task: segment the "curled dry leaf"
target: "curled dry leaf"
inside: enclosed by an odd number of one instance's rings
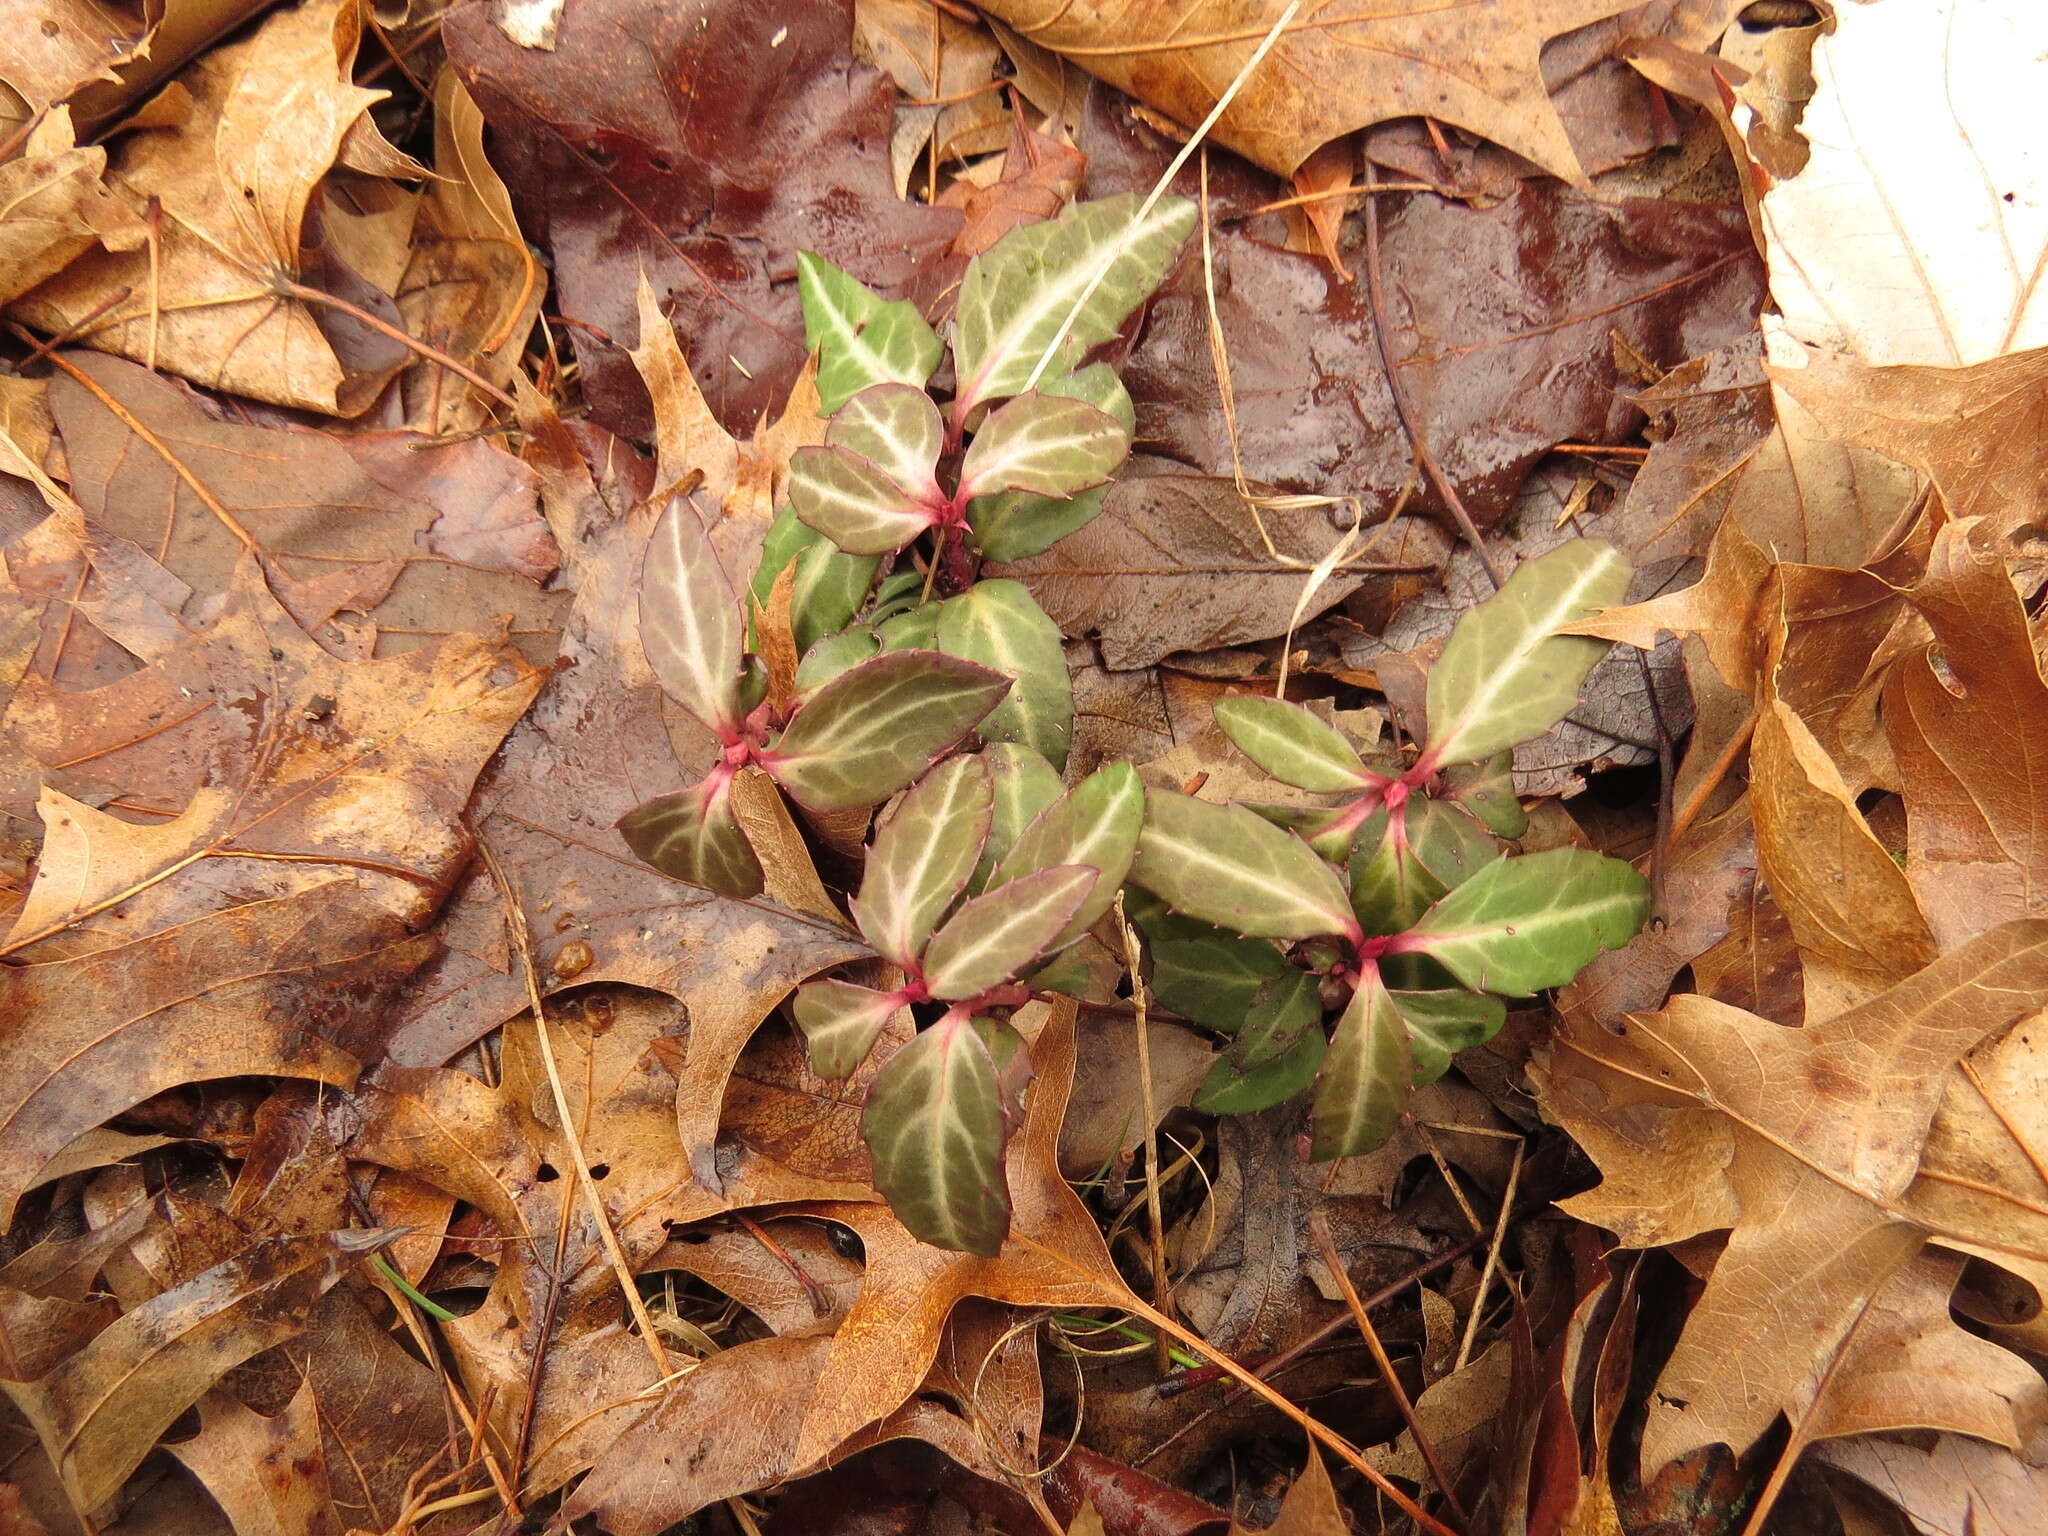
[[[88,254],[13,307],[19,319],[50,332],[84,330],[92,345],[168,368],[214,388],[333,415],[359,414],[411,354],[353,321],[341,322],[277,291],[301,276],[301,251],[315,188],[352,143],[374,145],[380,172],[419,172],[365,122],[364,113],[385,94],[352,83],[361,13],[341,0],[303,0],[267,19],[253,34],[203,55],[177,79],[182,120],[124,137],[111,157],[108,181],[140,207],[155,198],[164,211],[154,260],[142,250]],[[346,297],[397,313],[365,280],[342,268],[326,276]],[[278,110],[280,81],[289,92],[290,110]]]
[[[1573,1023],[1531,1069],[1544,1110],[1584,1145],[1604,1173],[1601,1187],[1566,1204],[1575,1215],[1614,1230],[1626,1247],[1669,1243],[1719,1228],[1735,1229],[1660,1381],[1643,1447],[1650,1468],[1716,1440],[1745,1449],[1782,1409],[1795,1407],[1809,1362],[1841,1346],[1886,1281],[1912,1261],[1930,1235],[2035,1263],[2048,1256],[2048,1229],[2017,1190],[1969,1207],[1944,1183],[1914,1183],[1947,1077],[1960,1055],[2048,1003],[2048,923],[2021,921],[2003,924],[1940,958],[1867,1003],[1805,1028],[1789,1028],[1693,994],[1679,995],[1662,1013],[1633,1019],[1620,1036]],[[1894,1403],[1901,1423],[1940,1424],[1922,1392]]]

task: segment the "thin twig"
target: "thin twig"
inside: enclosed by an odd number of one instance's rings
[[[1453,1370],[1461,1369],[1467,1362],[1474,1341],[1493,1273],[1498,1266],[1499,1257],[1523,1164],[1524,1143],[1517,1141],[1508,1181],[1503,1194],[1495,1227]]]
[[[1398,419],[1423,472],[1439,494],[1496,590],[1504,580],[1462,500],[1437,462],[1416,417],[1392,351],[1388,330],[1381,264],[1377,197],[1368,195],[1364,202],[1367,261],[1367,286],[1377,348]],[[1365,167],[1368,179],[1377,172],[1369,158]]]
[[[517,889],[489,844],[478,838],[476,845],[504,900],[508,930],[524,976],[530,1006],[534,1014],[536,1038],[562,1132],[596,1228],[656,1370],[657,1380],[669,1375],[670,1366],[632,1272],[618,1241],[584,1152],[548,1036],[548,1022]]]
[[[1165,1267],[1153,1075],[1149,1051],[1147,995],[1141,972],[1142,956],[1138,936],[1126,916],[1121,889],[1114,898],[1115,917],[1122,936],[1130,981],[1140,1073],[1141,1101],[1146,1152],[1146,1203],[1150,1230],[1149,1257],[1155,1303],[1163,1313],[1171,1307],[1171,1295]],[[1163,1334],[1155,1339],[1157,1369],[1162,1376],[1169,1370],[1168,1343]]]
[[[1472,1522],[1456,1495],[1453,1484],[1382,1343],[1335,1244],[1324,1211],[1318,1208],[1309,1215],[1309,1230],[1341,1292],[1354,1321],[1430,1473],[1456,1522],[1469,1530]]]
[[[349,301],[280,275],[275,278],[274,286],[279,294],[305,302],[325,305],[345,314],[439,366],[455,373],[501,405],[516,410],[517,402],[512,396],[458,360]]]

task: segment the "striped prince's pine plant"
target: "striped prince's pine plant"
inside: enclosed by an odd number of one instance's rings
[[[1284,1102],[1312,1085],[1311,1156],[1322,1161],[1373,1149],[1389,1137],[1413,1088],[1442,1076],[1457,1051],[1489,1041],[1504,1021],[1507,1001],[1566,983],[1600,952],[1624,945],[1649,915],[1648,883],[1624,861],[1569,847],[1516,857],[1503,845],[1527,827],[1509,774],[1513,746],[1549,731],[1576,705],[1585,677],[1607,643],[1559,632],[1622,598],[1630,570],[1618,554],[1600,543],[1578,539],[1521,566],[1495,596],[1463,616],[1428,676],[1424,743],[1412,761],[1370,763],[1344,735],[1305,708],[1275,698],[1236,696],[1218,702],[1214,718],[1233,743],[1274,779],[1322,798],[1324,805],[1218,804],[1164,792],[1152,795],[1130,878],[1156,899],[1134,911],[1151,944],[1154,994],[1161,1004],[1231,1039],[1195,1097],[1196,1109],[1245,1114]]]
[[[1029,1053],[1010,1015],[1030,999],[1059,991],[1104,1001],[1117,985],[1107,914],[1119,893],[1150,941],[1151,991],[1162,1006],[1230,1038],[1194,1103],[1216,1113],[1256,1112],[1309,1089],[1312,1156],[1326,1160],[1374,1148],[1390,1134],[1411,1091],[1501,1028],[1508,1000],[1562,984],[1636,932],[1648,913],[1647,883],[1625,862],[1568,847],[1516,857],[1507,846],[1526,826],[1510,777],[1511,749],[1564,719],[1606,643],[1564,632],[1622,596],[1630,571],[1614,550],[1581,539],[1530,562],[1458,624],[1427,679],[1425,735],[1413,756],[1368,754],[1314,712],[1277,698],[1232,696],[1216,704],[1217,724],[1262,770],[1308,796],[1308,804],[1220,804],[1142,785],[1130,764],[1111,764],[1062,791],[1075,707],[1060,634],[1020,582],[977,579],[980,560],[1035,554],[1094,517],[1131,441],[1132,403],[1112,371],[1085,353],[1112,337],[1162,277],[1194,223],[1185,201],[1115,198],[1015,231],[968,266],[954,310],[950,399],[926,391],[948,348],[912,305],[883,301],[845,273],[805,255],[798,276],[827,424],[823,444],[799,449],[751,580],[733,581],[687,493],[672,499],[651,536],[638,589],[640,640],[663,690],[716,737],[717,759],[699,782],[640,805],[618,824],[633,852],[669,875],[736,898],[759,895],[767,882],[734,800],[741,774],[757,769],[840,851],[860,834],[845,818],[886,802],[847,905],[875,957],[857,980],[828,975],[800,986],[789,1006],[822,1078],[850,1078],[879,1049],[861,1121],[878,1188],[913,1235],[980,1256],[999,1252],[1010,1224],[1003,1151],[1027,1085]]]

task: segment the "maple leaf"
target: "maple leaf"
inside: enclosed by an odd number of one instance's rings
[[[1570,182],[1585,177],[1543,82],[1538,59],[1545,40],[1629,8],[1627,0],[1499,0],[1447,9],[1356,0],[1334,11],[1311,9],[1288,28],[1212,129],[1216,140],[1279,175],[1291,175],[1319,145],[1395,116],[1427,115],[1471,129]],[[1055,3],[1051,0],[993,0],[988,11],[1025,35],[1190,127],[1201,122],[1285,9],[1280,0],[1245,6],[1176,0],[1127,5]]]
[[[1916,1193],[1915,1178],[1949,1076],[1962,1054],[2048,1003],[2048,921],[2024,920],[2002,925],[1943,956],[1882,994],[1823,1022],[1792,1029],[1693,994],[1675,997],[1662,1013],[1633,1018],[1618,1035],[1570,1022],[1531,1069],[1544,1110],[1584,1145],[1604,1173],[1601,1187],[1565,1203],[1572,1214],[1615,1231],[1627,1247],[1651,1246],[1725,1228],[1730,1240],[1659,1381],[1643,1446],[1649,1468],[1716,1440],[1744,1450],[1781,1410],[1795,1410],[1810,1364],[1839,1350],[1882,1286],[1915,1258],[1930,1237],[2036,1263],[2048,1258],[2048,1227],[2017,1192],[1965,1208],[1940,1188]],[[1940,1426],[1940,1409],[1901,1399],[1896,1423]]]
[[[87,254],[12,307],[18,318],[52,332],[85,332],[93,344],[235,393],[335,415],[359,414],[410,354],[365,330],[331,342],[322,316],[281,292],[300,272],[302,235],[316,186],[340,157],[376,174],[420,174],[420,169],[385,143],[364,113],[387,93],[356,87],[351,79],[361,13],[343,0],[304,0],[269,17],[252,35],[209,51],[180,74],[178,95],[158,97],[155,125],[124,137],[113,154],[107,179],[141,208],[153,199],[164,213],[155,250]],[[339,271],[335,278],[372,297],[364,280]]]

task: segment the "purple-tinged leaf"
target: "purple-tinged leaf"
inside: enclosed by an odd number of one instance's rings
[[[645,654],[665,692],[713,731],[728,737],[740,722],[739,691],[744,629],[738,595],[722,570],[694,506],[684,495],[672,499],[655,529],[644,556],[640,596],[640,633]]]
[[[841,448],[867,459],[916,500],[930,505],[941,498],[934,471],[944,440],[944,425],[937,407],[922,390],[898,383],[883,383],[855,394],[829,422],[826,445]]]
[[[1352,793],[1386,784],[1386,777],[1368,771],[1356,750],[1335,730],[1302,707],[1270,696],[1238,695],[1218,700],[1212,709],[1215,721],[1233,743],[1274,779],[1314,793]]]
[[[1004,1118],[995,1064],[981,1034],[963,1014],[952,1013],[916,1036],[886,1062],[869,1091],[861,1129],[870,1150],[876,1185],[904,1226],[922,1242],[990,1258],[999,1254],[1008,1230],[1010,1205],[1003,1167]]]
[[[938,764],[904,795],[878,828],[867,857],[860,889],[851,910],[864,936],[885,958],[911,971],[936,925],[961,893],[980,855],[994,811],[990,771],[976,756],[956,756]]]
[[[1563,848],[1492,862],[1439,901],[1394,945],[1397,951],[1430,955],[1470,988],[1507,996],[1524,996],[1569,982],[1600,951],[1624,946],[1650,915],[1649,883],[1625,861],[1579,849]]]
[[[1376,972],[1368,971],[1339,1022],[1323,1061],[1311,1116],[1312,1160],[1325,1161],[1370,1151],[1384,1143],[1393,1131],[1411,1091],[1413,1076],[1407,1026]]]
[[[1031,823],[988,880],[986,890],[994,890],[1029,873],[1062,865],[1087,865],[1100,872],[1094,886],[1053,947],[1069,942],[1094,924],[1109,907],[1129,871],[1143,822],[1144,788],[1131,764],[1115,763],[1092,773]]]
[[[989,415],[976,433],[961,465],[961,492],[975,498],[1014,490],[1063,499],[1106,482],[1129,453],[1130,436],[1114,418],[1084,401],[1032,391],[1009,401]]]
[[[1052,948],[1096,882],[1098,872],[1090,867],[1069,865],[1038,871],[965,903],[927,945],[923,961],[925,984],[934,996],[947,1000],[970,999],[1016,976]]]
[[[1130,877],[1181,913],[1249,937],[1297,939],[1315,935],[1351,933],[1357,925],[1339,877],[1301,839],[1242,807],[1217,805],[1172,792],[1153,791],[1147,798],[1146,818]]]
[[[798,711],[761,763],[801,804],[820,813],[875,805],[912,781],[977,725],[1010,689],[1009,679],[972,663],[931,650],[892,651],[850,668],[820,688]]]
[[[927,504],[901,486],[874,462],[841,447],[811,446],[798,449],[790,460],[789,506],[798,519],[833,541],[844,552],[857,555],[881,555],[904,547],[934,522],[936,512]]]
[[[794,995],[790,1011],[808,1042],[813,1068],[819,1077],[835,1081],[850,1077],[869,1052],[882,1029],[899,1009],[907,1006],[899,994],[881,992],[831,977],[802,984]]]
[[[943,345],[914,305],[906,301],[884,301],[851,275],[808,251],[797,254],[798,282],[804,317],[806,346],[820,354],[816,379],[820,410],[830,415],[858,391],[884,380],[922,386],[943,357]]]
[[[729,776],[716,773],[694,787],[647,801],[620,819],[618,829],[635,855],[665,875],[739,900],[760,894],[764,886],[763,870],[731,809]]]

